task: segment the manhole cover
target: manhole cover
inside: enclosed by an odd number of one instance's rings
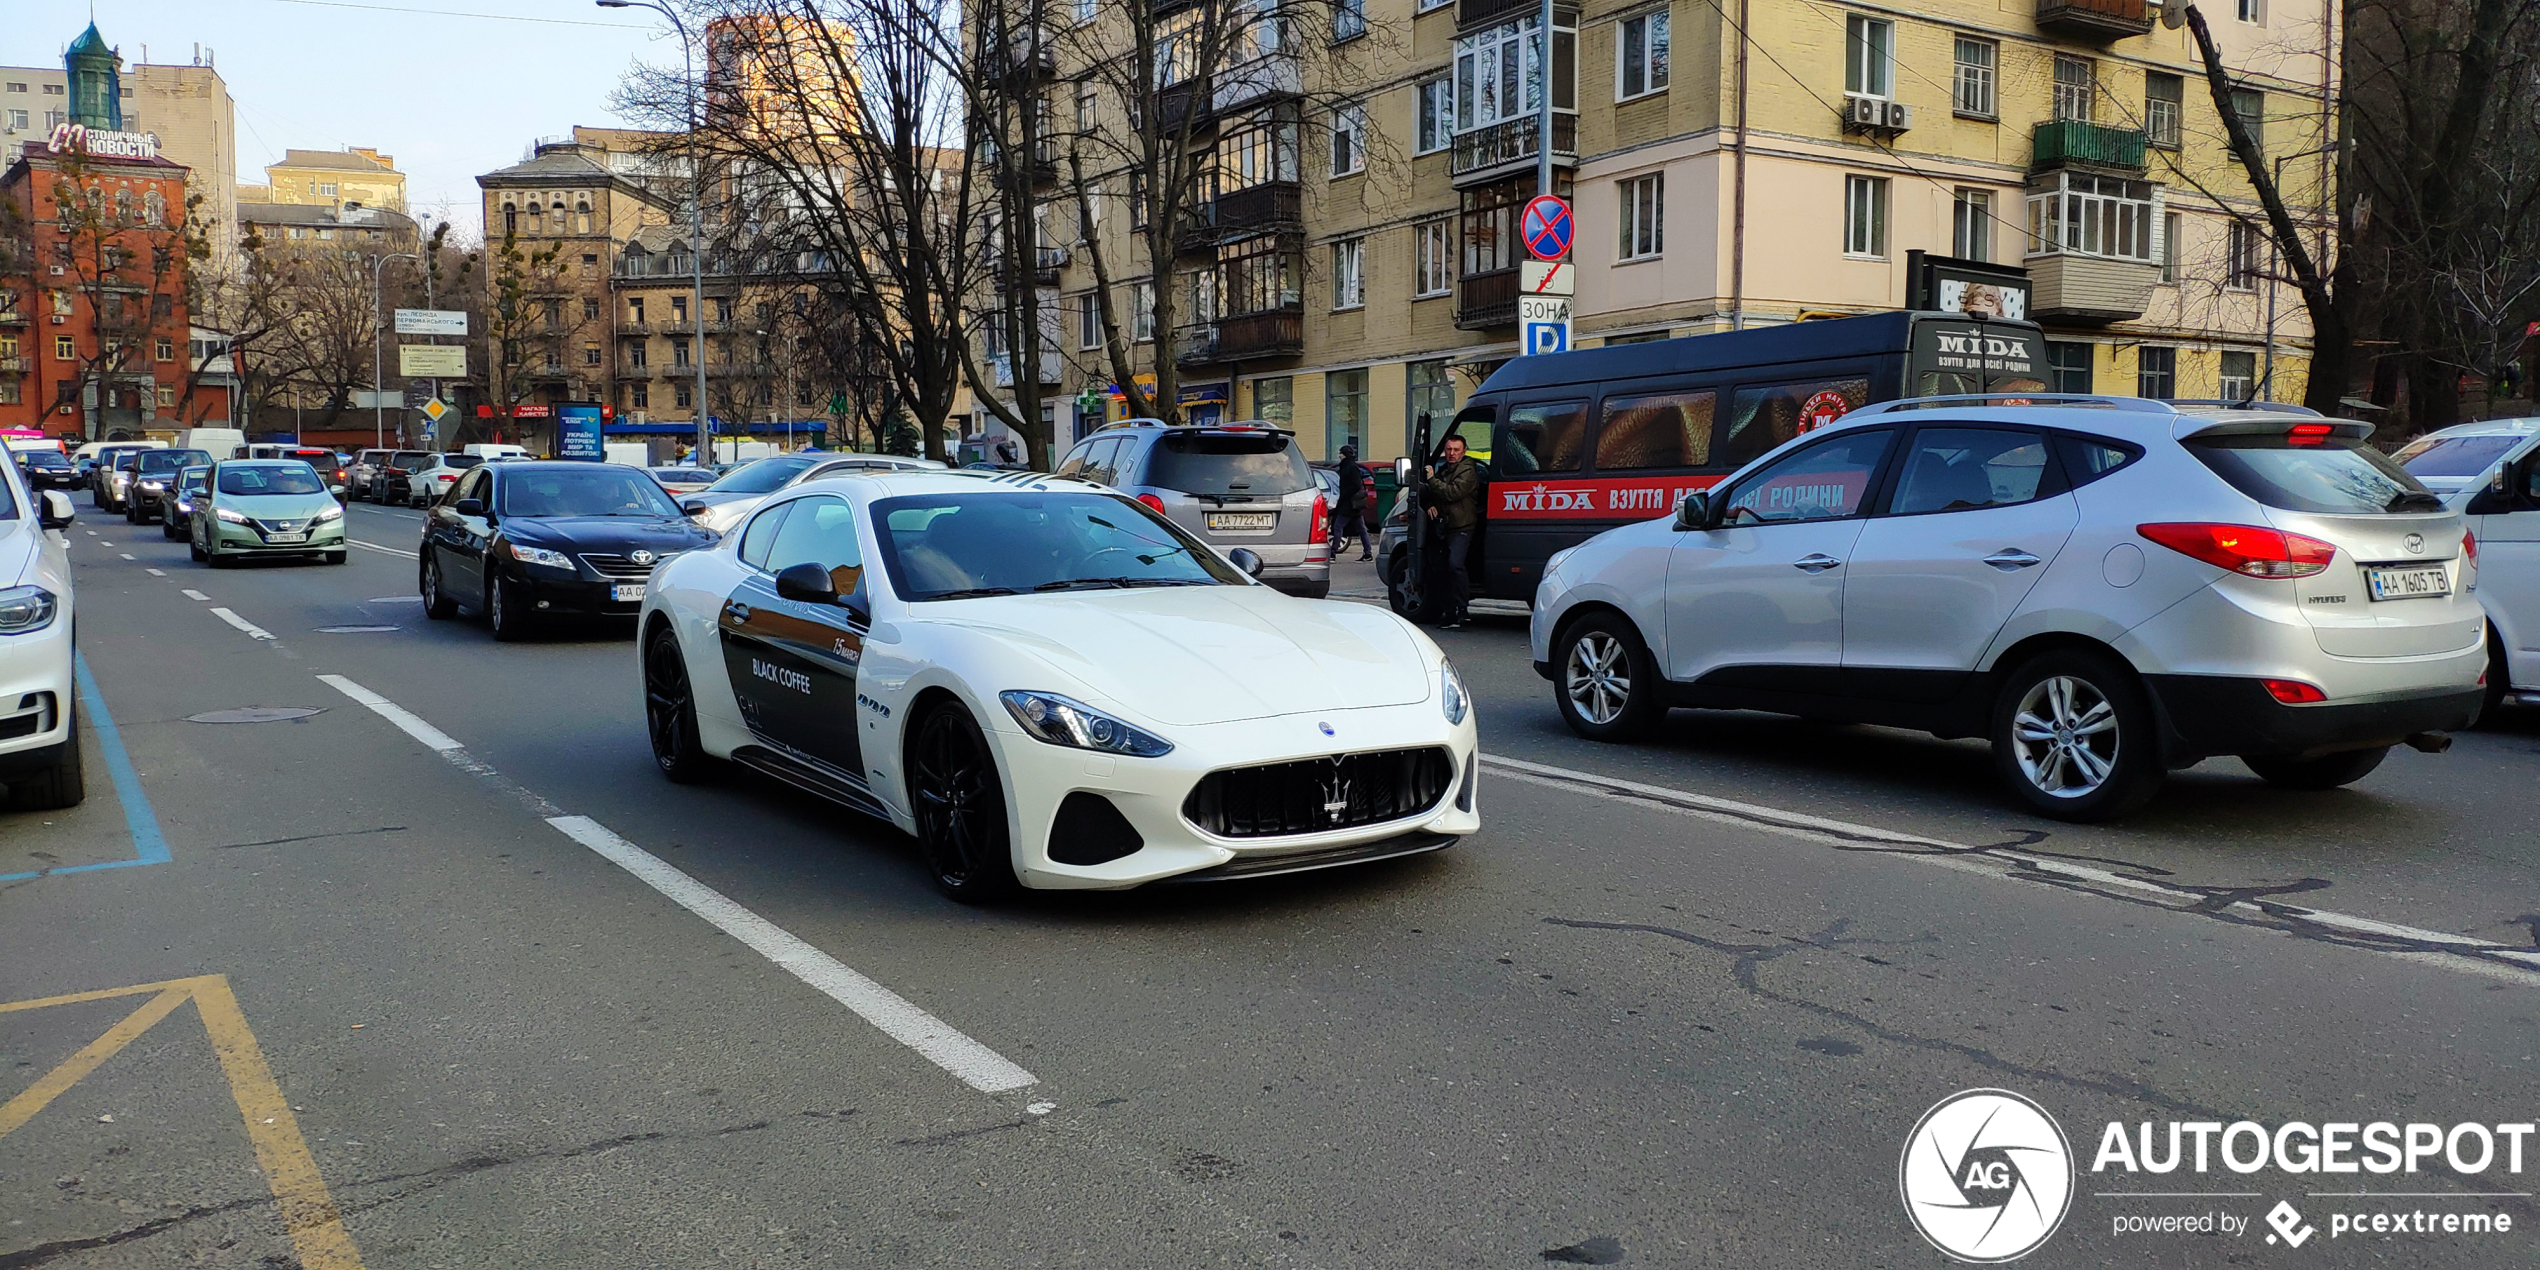
[[[207,724],[248,724],[298,720],[324,712],[324,708],[251,706],[242,708],[208,712],[189,716],[188,721]]]
[[[316,628],[318,633],[340,634],[393,632],[401,628],[394,625],[340,625]]]

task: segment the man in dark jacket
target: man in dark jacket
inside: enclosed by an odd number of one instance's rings
[[[1345,543],[1354,536],[1359,540],[1362,550],[1362,560],[1372,560],[1373,539],[1363,519],[1362,502],[1368,477],[1367,470],[1358,463],[1355,447],[1344,445],[1340,450],[1336,473],[1338,481],[1338,505],[1333,512],[1335,524],[1332,533],[1332,550],[1336,559],[1345,553]]]
[[[1444,443],[1442,463],[1427,468],[1420,501],[1432,521],[1431,529],[1444,536],[1448,569],[1449,603],[1442,627],[1454,627],[1466,623],[1470,594],[1466,563],[1471,542],[1481,516],[1482,478],[1480,464],[1467,456],[1465,443],[1460,436],[1450,436]]]

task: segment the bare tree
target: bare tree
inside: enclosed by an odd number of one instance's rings
[[[595,320],[584,313],[583,298],[568,280],[560,246],[523,248],[514,234],[507,232],[500,244],[489,252],[487,307],[482,325],[487,404],[493,407],[495,419],[518,436],[553,430],[552,420],[533,428],[522,426],[519,410],[545,384],[571,382],[568,360],[572,348]]]
[[[198,219],[199,196],[171,208],[155,190],[137,197],[129,190],[105,191],[87,154],[74,149],[64,155],[53,199],[53,234],[49,252],[39,249],[30,235],[21,250],[30,268],[46,264],[56,323],[69,316],[89,326],[88,347],[74,349],[73,367],[58,404],[79,404],[93,434],[127,394],[148,397],[134,402],[135,419],[156,415],[157,375],[151,368],[163,350],[172,358],[187,341],[182,325],[170,325],[182,302],[190,301],[196,267],[210,255],[208,234]]]

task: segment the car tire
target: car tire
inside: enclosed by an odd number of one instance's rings
[[[934,884],[947,897],[965,904],[985,904],[1009,896],[1019,885],[1013,870],[1004,790],[985,736],[965,708],[949,703],[935,708],[919,722],[911,751],[909,784],[921,853]]]
[[[2083,823],[2110,820],[2139,808],[2157,792],[2165,776],[2149,700],[2133,671],[2109,656],[2073,648],[2044,653],[2018,666],[2002,679],[1988,735],[1997,774],[2015,798],[2031,811],[2048,818]]]
[[[64,740],[55,747],[53,755],[33,771],[8,783],[9,803],[17,810],[34,811],[67,809],[79,805],[85,798],[83,762],[76,726],[76,706],[66,709],[66,717],[71,725]]]
[[[524,609],[516,585],[498,576],[488,580],[484,608],[490,629],[497,642],[516,642],[528,637],[531,615]]]
[[[171,541],[177,540],[181,535],[178,523],[173,518],[163,518],[161,525],[163,539]]]
[[[455,598],[448,594],[442,582],[442,574],[436,558],[427,557],[418,575],[419,594],[424,602],[424,614],[430,620],[447,620],[455,616],[459,607]]]
[[[2511,690],[2510,665],[2503,641],[2491,621],[2488,633],[2488,661],[2479,712],[2471,727],[2495,727]]]
[[[349,550],[341,550],[324,553],[324,561],[329,565],[342,565],[347,563],[349,558]]]
[[[136,525],[140,523],[140,511],[137,501],[128,501],[123,510],[123,517],[128,525]]]
[[[2383,746],[2361,750],[2340,752],[2306,759],[2262,756],[2242,756],[2242,761],[2265,782],[2279,788],[2310,791],[2322,791],[2349,785],[2369,774],[2381,764],[2391,747]]]
[[[679,784],[698,784],[711,776],[714,763],[702,748],[696,716],[694,692],[677,635],[666,623],[647,642],[644,655],[645,703],[648,732],[657,766],[666,779]]]
[[[192,560],[197,563],[207,563],[207,555],[202,546],[192,541],[189,536],[189,553]]]
[[[203,551],[202,558],[207,565],[215,569],[224,569],[232,567],[237,563],[234,558],[224,554],[215,549],[208,548]]]
[[[1603,742],[1622,742],[1645,738],[1656,730],[1666,715],[1663,684],[1654,658],[1630,621],[1615,612],[1592,613],[1563,630],[1553,649],[1555,702],[1565,722],[1582,738]]]

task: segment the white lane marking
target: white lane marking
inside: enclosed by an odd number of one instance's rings
[[[444,752],[462,749],[461,743],[390,700],[343,676],[331,674],[319,674],[318,678],[349,698],[367,707],[431,749]]]
[[[569,815],[550,818],[549,823],[744,944],[977,1090],[993,1094],[1037,1084],[1037,1077],[902,997],[586,817]]]
[[[181,590],[181,594],[190,599],[202,602],[208,602],[209,596],[197,590],[188,588]]]
[[[410,559],[418,559],[417,553],[406,551],[353,539],[348,536],[345,541],[349,546]]]
[[[98,536],[95,530],[84,530],[83,532],[92,537]]]
[[[98,545],[104,548],[111,548],[115,546],[113,542],[101,540]]]
[[[2210,905],[2214,897],[2106,869],[2028,853],[2014,847],[1980,847],[1485,753],[1482,759],[1501,776],[1524,783],[1635,804],[1831,845],[1858,847],[1865,841],[1928,849],[1885,853],[1890,857],[2018,881],[2022,873],[2046,874],[2080,883],[2135,892],[2164,905]],[[2358,949],[2540,987],[2540,951],[2288,903],[2272,896],[2262,904],[2241,899],[2209,911],[2262,920],[2273,929],[2288,920],[2371,938],[2435,947],[2381,948],[2357,944]]]
[[[228,624],[258,640],[271,640],[275,638],[272,634],[253,624],[226,607],[213,607],[210,612]]]
[[[128,561],[134,561],[138,558],[130,553],[119,553],[121,558]]]
[[[153,576],[163,577],[167,576],[163,571],[155,568],[146,568],[144,571]]]

